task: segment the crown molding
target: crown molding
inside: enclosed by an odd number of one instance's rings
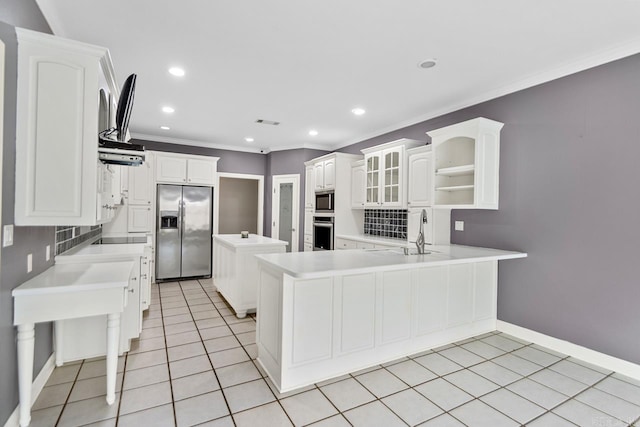
[[[245,147],[221,144],[189,139],[168,137],[134,132],[131,132],[132,138],[136,139],[154,141],[152,142],[168,143],[189,146],[194,146],[215,149],[244,152],[263,154],[269,153],[270,149],[263,149],[255,147]]]
[[[432,110],[425,114],[375,130],[364,135],[341,143],[336,144],[331,148],[335,150],[364,141],[406,127],[488,101],[513,93],[593,68],[627,57],[640,53],[640,37],[625,43],[573,60],[549,70],[526,77],[481,94],[444,107]]]

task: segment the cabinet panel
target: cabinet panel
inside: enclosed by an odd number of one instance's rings
[[[312,235],[313,233],[313,209],[305,209],[304,226],[304,234],[307,235]]]
[[[327,190],[335,189],[335,159],[324,160],[323,172],[324,176],[324,189]]]
[[[294,365],[330,357],[332,350],[332,299],[333,279],[321,279],[298,281],[293,289],[293,326],[292,361]],[[308,331],[315,331],[310,335]]]
[[[147,206],[134,206],[130,205],[128,208],[128,219],[127,230],[129,233],[142,232],[151,232],[152,214],[151,207]]]
[[[129,167],[128,176],[128,201],[129,205],[150,205],[152,197],[151,195],[150,166],[147,161],[144,164],[136,167]]]
[[[447,305],[448,311],[447,327],[460,325],[471,322],[473,313],[473,264],[462,264],[460,265],[453,265],[449,266],[449,293]]]
[[[315,183],[314,166],[307,166],[305,169],[305,208],[314,208],[315,204]]]
[[[313,244],[311,243],[305,242],[304,245],[304,252],[309,252],[313,251]]]
[[[415,286],[415,335],[419,336],[443,329],[446,323],[447,280],[447,267],[434,267],[420,269],[415,272],[414,280]]]
[[[493,262],[475,263],[474,291],[474,320],[481,320],[496,317],[496,300],[497,266],[497,262],[493,261]]]
[[[353,209],[364,209],[365,205],[365,187],[366,173],[364,165],[352,166],[351,179],[351,203]]]
[[[185,158],[171,157],[158,155],[156,158],[156,179],[158,182],[179,183],[185,183],[187,179],[187,159]]]
[[[365,156],[366,179],[365,184],[365,207],[377,207],[381,205],[380,192],[380,155],[376,153]]]
[[[344,353],[373,347],[375,342],[375,297],[376,287],[375,274],[356,275],[343,276],[341,288],[341,305],[339,313],[340,319],[337,326],[337,334],[340,338],[340,352]]]
[[[188,159],[187,170],[187,182],[191,184],[211,185],[211,186],[215,185],[215,178],[217,170],[217,163],[214,161],[202,159]]]
[[[373,249],[375,248],[375,244],[366,242],[356,242],[356,248],[359,249]]]
[[[127,298],[127,304],[121,316],[120,344],[121,348],[125,342],[131,339],[138,338],[140,333],[142,320],[142,314],[140,302],[140,293],[139,270],[135,266],[132,270],[129,283]]]
[[[410,271],[383,272],[383,280],[382,284],[380,330],[381,328],[381,344],[393,342],[410,338],[411,332],[411,288]]]
[[[335,248],[338,249],[357,249],[357,243],[354,241],[346,239],[339,238],[335,238]]]
[[[313,166],[314,168],[314,187],[316,191],[320,191],[324,189],[324,163],[322,162],[318,162]]]
[[[408,171],[408,207],[424,207],[431,206],[432,202],[432,177],[433,173],[432,160],[432,153],[422,153],[409,156]]]

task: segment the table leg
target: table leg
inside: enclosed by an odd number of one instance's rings
[[[115,402],[115,395],[118,355],[120,321],[120,313],[113,313],[107,315],[107,354],[106,359],[107,389],[106,401],[110,405]]]
[[[20,426],[24,427],[28,426],[30,422],[31,400],[33,374],[34,352],[34,347],[35,335],[33,322],[25,324],[18,325],[17,345],[18,349],[18,366],[19,388],[19,418]]]
[[[64,325],[63,321],[55,321],[54,324],[55,346],[55,363],[57,367],[63,366],[63,356],[62,358],[63,352],[63,329]]]

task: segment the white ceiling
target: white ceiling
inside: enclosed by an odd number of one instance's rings
[[[130,129],[133,135],[163,141],[234,148],[240,150],[276,150],[297,147],[335,149],[431,117],[640,51],[640,0],[315,0],[216,0],[136,0],[36,0],[56,35],[110,48],[120,85],[129,73],[139,74]],[[416,65],[426,58],[437,58],[437,67],[426,71]],[[186,69],[186,76],[178,79],[168,73],[168,67],[177,65]],[[278,127],[255,124],[256,119],[281,121]],[[365,115],[357,118],[350,111],[357,106],[367,109]],[[161,111],[163,104],[177,109],[171,116]],[[319,136],[308,136],[309,129],[317,129]],[[250,144],[243,139],[250,136],[256,140]],[[171,126],[169,131],[160,130],[161,125]]]

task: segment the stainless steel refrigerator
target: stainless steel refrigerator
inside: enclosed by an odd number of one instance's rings
[[[157,246],[156,279],[163,280],[207,276],[211,276],[212,220],[212,189],[208,187],[185,186],[175,185],[157,185],[157,223],[156,238]]]

